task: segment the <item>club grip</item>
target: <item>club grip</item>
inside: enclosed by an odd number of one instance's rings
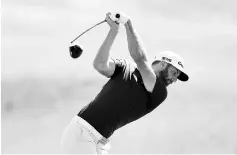
[[[110,16],[111,19],[116,22],[119,23],[125,24],[128,20],[128,17],[122,14],[118,13],[112,13]]]

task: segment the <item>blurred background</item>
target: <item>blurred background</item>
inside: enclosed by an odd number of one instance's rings
[[[171,50],[181,55],[185,62],[185,68],[189,74],[190,79],[187,83],[179,82],[168,87],[168,98],[156,110],[137,121],[127,125],[114,133],[111,139],[112,148],[110,153],[150,153],[154,154],[163,153],[192,153],[237,153],[237,60],[237,0],[231,0],[107,0],[2,0],[1,19],[1,132],[1,141],[2,153],[15,153],[19,154],[32,153],[60,153],[60,140],[62,132],[73,116],[77,114],[81,107],[89,103],[97,94],[108,79],[97,73],[92,66],[92,62],[109,29],[107,24],[100,25],[75,42],[84,48],[84,54],[79,59],[72,59],[69,55],[68,47],[70,42],[79,34],[94,24],[104,19],[107,12],[123,12],[129,15],[138,33],[142,38],[148,54],[151,59],[156,53],[166,50]],[[129,58],[125,30],[122,25],[120,31],[111,50],[111,56],[118,58]]]

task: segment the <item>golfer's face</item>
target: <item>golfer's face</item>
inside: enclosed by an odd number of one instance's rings
[[[166,74],[165,78],[166,82],[167,85],[171,84],[177,81],[178,76],[180,75],[180,71],[176,68],[174,66],[170,65],[171,66],[168,66],[166,70]]]

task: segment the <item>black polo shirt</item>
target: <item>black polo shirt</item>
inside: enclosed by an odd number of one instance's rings
[[[152,93],[148,92],[145,88],[141,75],[133,62],[128,60],[123,59],[119,60],[114,60],[116,65],[115,70],[109,81],[104,85],[102,89],[96,97],[86,106],[80,111],[78,115],[84,119],[89,123],[106,138],[108,138],[112,135],[115,130],[127,124],[140,118],[153,110],[165,100],[167,96],[167,90],[162,78],[157,77],[155,86]]]

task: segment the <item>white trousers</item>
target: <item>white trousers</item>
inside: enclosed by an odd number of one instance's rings
[[[108,154],[108,151],[110,148],[109,140],[105,138],[87,122],[83,119],[78,116],[74,116],[71,121],[64,131],[62,135],[61,142],[61,151],[62,153],[71,154]]]

